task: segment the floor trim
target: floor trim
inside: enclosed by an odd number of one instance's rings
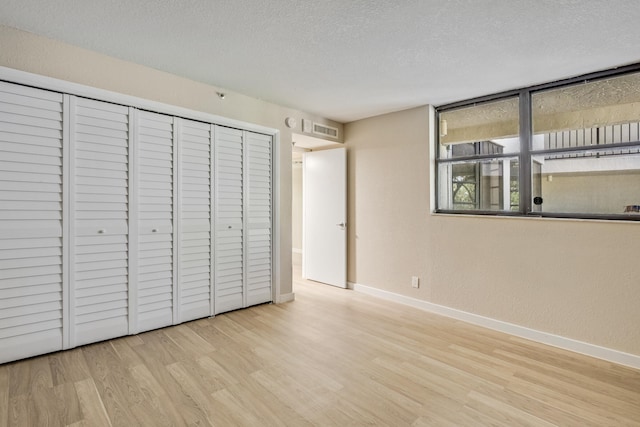
[[[640,356],[635,355],[556,335],[536,330],[467,312],[436,304],[357,283],[349,283],[349,288],[358,292],[374,296],[437,314],[463,321],[523,338],[582,354],[638,369],[640,369]]]
[[[282,295],[277,295],[276,304],[286,303],[287,302],[294,301],[295,299],[295,294],[296,293],[292,292],[291,293],[281,294]]]

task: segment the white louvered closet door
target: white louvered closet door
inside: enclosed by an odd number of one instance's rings
[[[63,94],[56,93],[0,82],[0,363],[63,349],[63,227]]]
[[[128,291],[129,275],[128,271],[129,141],[129,108],[102,102],[72,97],[71,124],[72,163],[71,190],[72,199],[71,266],[71,345],[80,345],[128,334]]]
[[[272,137],[251,132],[246,132],[245,150],[247,171],[246,194],[247,203],[246,214],[246,306],[258,304],[272,301],[271,285],[272,281],[272,151]]]
[[[244,198],[243,178],[244,168],[243,143],[243,131],[220,126],[216,126],[215,131],[215,205],[215,221],[216,233],[214,258],[215,272],[215,279],[214,283],[215,291],[214,301],[216,314],[244,307],[244,218],[243,214]]]
[[[211,150],[211,125],[193,121],[179,119],[178,145],[179,149],[179,179],[180,187],[179,198],[180,202],[179,213],[179,252],[178,315],[179,323],[211,315],[211,241]]]
[[[135,333],[167,326],[173,324],[174,290],[174,197],[174,117],[149,112],[139,111],[138,116],[136,162],[137,178],[137,213],[138,217],[137,240],[137,326]]]

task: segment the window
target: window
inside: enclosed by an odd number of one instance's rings
[[[444,112],[440,112],[439,165],[439,179],[438,206],[443,209],[458,211],[488,211],[497,212],[514,210],[513,201],[516,200],[515,206],[517,210],[519,197],[518,156],[520,150],[518,96]],[[517,175],[512,175],[515,170]]]
[[[437,108],[438,128],[436,190],[437,212],[594,218],[640,220],[640,86],[640,66],[636,65],[621,71],[601,73]]]

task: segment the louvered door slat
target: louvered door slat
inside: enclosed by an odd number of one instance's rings
[[[121,106],[73,97],[74,108],[71,112],[73,153],[72,187],[75,201],[73,208],[73,276],[74,280],[73,317],[71,321],[73,325],[72,344],[79,345],[128,334],[128,264],[129,178],[128,150],[129,144],[129,109]]]
[[[239,130],[216,126],[215,158],[216,189],[215,193],[216,201],[215,218],[216,230],[215,253],[215,310],[216,314],[244,307],[243,254],[243,241],[244,237],[243,226],[243,132]]]
[[[63,345],[63,314],[62,309],[63,287],[63,246],[62,197],[63,95],[0,82],[0,183],[0,286],[0,363],[62,349]]]
[[[173,282],[174,242],[173,218],[174,204],[174,117],[148,112],[139,112],[137,161],[138,179],[138,280],[137,311],[138,331],[145,331],[170,325],[174,322],[173,314],[174,286]]]
[[[272,248],[271,244],[272,240],[271,183],[272,179],[271,172],[272,159],[271,155],[272,137],[247,131],[246,150],[248,174],[247,183],[247,205],[246,209],[247,221],[247,230],[246,243],[247,247],[246,264],[246,288],[247,296],[246,300],[248,306],[272,301]]]
[[[211,315],[211,156],[211,125],[185,120],[181,120],[179,142],[181,148],[180,159],[180,234],[179,321],[183,322]]]

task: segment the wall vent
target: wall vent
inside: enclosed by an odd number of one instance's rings
[[[338,129],[326,125],[315,123],[313,123],[313,133],[333,138],[338,138]]]

